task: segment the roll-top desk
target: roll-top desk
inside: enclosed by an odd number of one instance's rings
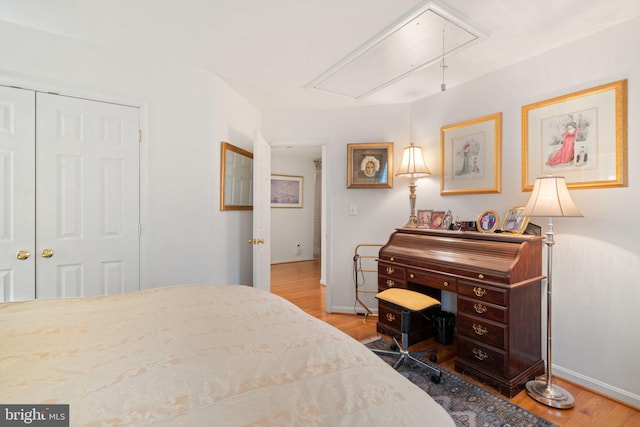
[[[406,288],[422,292],[439,299],[442,290],[457,294],[457,352],[455,362],[456,371],[469,375],[497,389],[503,394],[513,398],[529,379],[544,373],[544,365],[541,359],[541,287],[542,237],[521,235],[403,228],[395,231],[379,252],[378,273],[378,291],[393,287]],[[383,302],[379,302],[378,332],[391,336],[400,337],[400,316],[398,311]],[[410,345],[433,336],[432,325],[418,313],[413,313],[411,320]]]

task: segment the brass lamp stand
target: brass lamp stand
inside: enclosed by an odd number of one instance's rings
[[[548,228],[546,232],[547,258],[547,354],[546,375],[527,382],[526,387],[528,395],[538,402],[551,407],[562,409],[568,409],[574,407],[574,398],[567,390],[553,383],[552,367],[552,253],[554,242],[553,217],[581,217],[582,215],[574,204],[569,194],[564,177],[547,176],[536,179],[531,196],[525,208],[520,215],[525,216],[548,216]]]

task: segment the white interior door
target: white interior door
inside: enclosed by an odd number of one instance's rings
[[[270,243],[271,233],[270,227],[271,161],[271,146],[262,136],[260,132],[256,132],[254,141],[253,174],[253,287],[270,291]]]
[[[2,204],[0,208],[0,301],[9,301],[33,299],[35,295],[35,197],[34,193],[35,183],[35,112],[34,108],[35,92],[26,90],[0,86],[0,200]]]
[[[38,93],[36,101],[37,122],[36,127],[36,248],[37,252],[36,281],[36,298],[102,295],[139,291],[139,141],[139,109],[131,107],[50,94]]]

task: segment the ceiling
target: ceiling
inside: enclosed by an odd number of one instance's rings
[[[262,110],[289,108],[314,109],[411,102],[441,91],[443,75],[440,61],[435,61],[399,80],[367,95],[357,98],[315,89],[311,83],[345,58],[358,53],[362,46],[429,2],[416,0],[88,0],[0,0],[0,20],[96,44],[115,50],[211,71],[219,76],[244,97]],[[603,29],[640,16],[640,0],[540,0],[532,1],[486,0],[436,0],[435,5],[478,30],[483,37],[445,56],[444,80],[448,89]],[[363,79],[368,78],[367,69],[374,71],[380,67],[362,67]]]

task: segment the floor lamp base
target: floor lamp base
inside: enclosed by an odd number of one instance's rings
[[[526,390],[529,396],[540,403],[554,408],[563,409],[569,409],[574,407],[574,398],[568,391],[561,387],[553,384],[548,385],[546,381],[536,380],[531,380],[526,383]]]

